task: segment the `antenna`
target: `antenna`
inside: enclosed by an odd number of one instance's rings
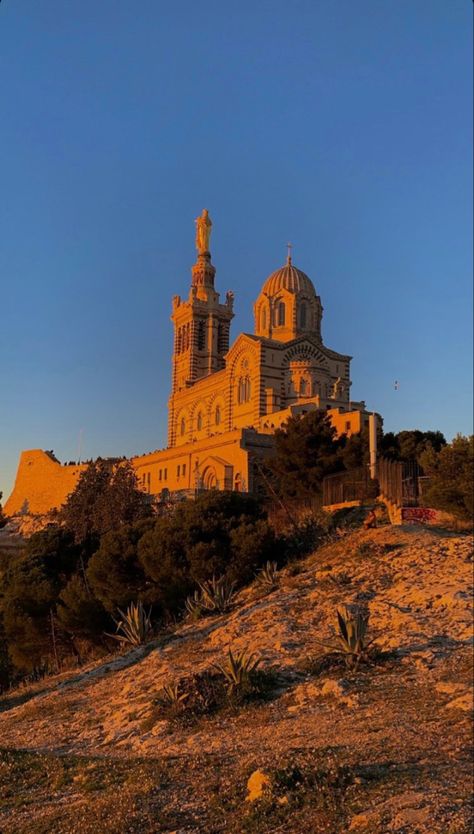
[[[78,462],[79,465],[81,461],[82,446],[83,432],[83,431],[82,427],[79,431],[78,440],[78,454],[77,456]]]

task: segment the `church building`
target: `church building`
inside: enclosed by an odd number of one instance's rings
[[[370,419],[364,403],[350,400],[350,356],[325,347],[322,336],[322,303],[310,278],[293,264],[289,253],[286,263],[265,280],[254,305],[254,333],[241,333],[230,345],[230,327],[233,316],[234,294],[228,290],[223,303],[215,285],[216,270],[212,263],[210,251],[211,219],[206,209],[196,221],[197,260],[192,268],[191,286],[186,300],[176,295],[172,301],[172,319],[174,330],[171,389],[168,416],[168,448],[131,459],[141,488],[151,494],[164,497],[172,493],[185,493],[197,489],[218,489],[252,491],[255,457],[271,454],[273,446],[272,434],[291,416],[317,409],[326,411],[338,433],[357,434]],[[77,464],[62,465],[49,453],[37,449],[22,453],[14,490],[5,507],[6,513],[12,515],[26,509],[32,513],[43,513],[63,503],[85,466]]]

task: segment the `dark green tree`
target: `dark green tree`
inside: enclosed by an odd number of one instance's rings
[[[87,568],[87,577],[88,583],[94,594],[110,614],[115,615],[118,608],[126,609],[130,602],[139,600],[149,601],[149,581],[138,558],[138,544],[142,536],[153,527],[154,519],[146,519],[132,524],[124,525],[118,529],[107,533],[102,536],[98,550],[92,555]]]
[[[434,508],[444,510],[462,519],[472,520],[474,512],[474,436],[469,437],[457,435],[451,443],[443,446],[437,452],[431,445],[420,455],[420,463],[424,472],[430,479],[423,496],[425,504]]]
[[[67,529],[73,531],[77,543],[92,543],[88,550],[93,552],[100,536],[125,524],[129,524],[152,515],[149,497],[138,488],[136,476],[132,466],[128,461],[113,463],[99,459],[90,464],[80,477],[74,492],[69,495],[60,513],[60,519]]]
[[[275,432],[275,455],[265,463],[279,496],[294,498],[310,496],[321,492],[323,476],[344,469],[341,454],[346,442],[346,438],[337,438],[337,433],[326,413],[318,411],[312,411],[304,415],[290,418],[284,426]]]
[[[446,440],[443,434],[439,431],[404,430],[395,434],[391,432],[383,435],[380,446],[381,452],[384,456],[395,460],[408,461],[415,460],[419,462],[421,456],[427,448],[431,447],[437,452],[441,450],[446,444]]]
[[[106,629],[111,627],[111,621],[100,601],[94,596],[88,583],[81,572],[73,574],[61,592],[57,600],[56,610],[58,624],[69,640],[74,654],[79,658],[79,650],[75,641],[82,638],[94,642],[101,642],[103,633]]]
[[[3,593],[1,603],[4,634],[7,641],[10,658],[17,668],[23,670],[31,670],[52,656],[52,622],[59,593],[75,570],[78,558],[78,549],[70,532],[59,528],[49,528],[31,536],[26,545],[24,551],[15,557],[4,576]]]
[[[174,611],[181,606],[187,594],[196,587],[196,583],[217,576],[226,575],[240,585],[251,579],[254,573],[267,559],[277,558],[282,546],[268,523],[260,503],[250,496],[237,493],[209,492],[192,501],[181,504],[172,516],[158,519],[152,529],[143,535],[138,546],[139,557],[146,575],[154,586],[153,597],[165,611]]]

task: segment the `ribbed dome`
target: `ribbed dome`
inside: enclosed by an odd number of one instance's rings
[[[289,258],[287,264],[274,272],[267,278],[262,288],[262,292],[270,296],[276,295],[280,290],[284,289],[295,293],[304,292],[311,295],[315,295],[315,288],[310,278],[302,271],[293,266],[291,262],[291,258]]]

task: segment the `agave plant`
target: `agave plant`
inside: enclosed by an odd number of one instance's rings
[[[185,602],[185,608],[188,614],[191,619],[198,619],[203,612],[203,608],[202,604],[201,593],[196,590],[193,596],[188,596]]]
[[[235,582],[230,583],[224,576],[217,579],[214,576],[211,580],[199,584],[201,592],[201,604],[205,611],[222,613],[228,610],[233,601],[235,594]]]
[[[265,590],[270,591],[277,587],[279,578],[279,574],[276,562],[267,561],[265,565],[257,575],[256,580],[257,584]]]
[[[223,674],[226,680],[228,695],[236,691],[240,691],[248,685],[251,675],[258,667],[260,660],[255,654],[248,654],[245,650],[235,655],[233,653],[229,648],[227,660],[225,664],[214,664],[214,667]]]
[[[195,591],[193,597],[188,597],[185,603],[185,607],[189,615],[193,618],[197,618],[203,613],[223,613],[228,610],[232,603],[235,595],[235,583],[230,583],[224,576],[219,578],[212,577],[212,579],[202,583],[198,583],[200,589]]]
[[[180,692],[180,682],[173,681],[164,685],[161,690],[158,697],[159,702],[164,706],[177,708],[183,705],[185,700],[189,697],[189,693],[184,692]]]
[[[137,603],[130,603],[125,613],[119,609],[118,610],[121,619],[115,620],[116,624],[116,634],[110,635],[120,642],[135,646],[143,645],[152,635],[153,629],[151,621],[151,607],[147,614],[140,599]]]
[[[373,641],[367,641],[366,636],[368,627],[369,615],[368,611],[358,606],[352,608],[346,607],[337,610],[338,629],[338,633],[335,637],[336,641],[335,645],[327,644],[323,644],[328,648],[335,652],[344,656],[348,665],[352,666],[356,669],[361,661],[366,656],[368,648]]]

